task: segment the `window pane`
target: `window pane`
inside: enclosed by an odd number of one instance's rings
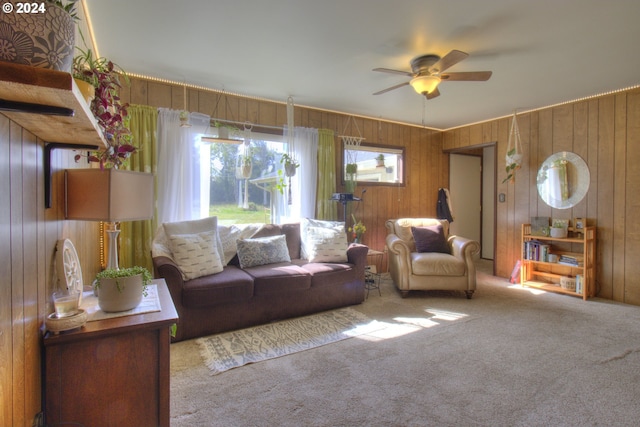
[[[210,216],[217,216],[220,224],[249,223],[271,223],[274,198],[278,197],[279,193],[274,187],[278,179],[278,171],[281,167],[280,160],[281,154],[286,151],[286,146],[283,142],[251,139],[248,143],[235,144],[228,142],[219,142],[211,143],[211,182],[209,195],[210,199]]]

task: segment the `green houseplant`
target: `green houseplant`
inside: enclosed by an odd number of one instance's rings
[[[357,163],[347,163],[345,169],[346,174],[345,179],[345,191],[348,193],[353,193],[355,190],[357,182],[357,171],[358,167]]]
[[[289,187],[289,201],[291,201],[291,177],[295,176],[297,169],[300,165],[298,161],[292,156],[287,153],[283,153],[280,158],[280,162],[284,167],[284,172],[282,168],[277,171],[279,178],[278,182],[275,187],[278,189],[281,194],[285,194],[284,193],[285,188]],[[285,181],[285,177],[288,178],[288,185]]]
[[[97,274],[95,284],[95,288],[98,294],[98,300],[100,308],[106,312],[116,312],[129,310],[136,307],[141,301],[143,295],[147,295],[146,290],[152,279],[150,272],[146,268],[139,266],[135,266],[130,268],[118,269],[106,269]]]
[[[121,68],[108,59],[101,57],[96,57],[90,48],[82,49],[78,47],[78,53],[73,60],[73,74],[74,78],[88,83],[94,87],[95,95],[90,104],[90,109],[94,116],[107,141],[107,148],[102,151],[89,153],[88,161],[100,163],[101,169],[108,167],[119,168],[137,149],[132,143],[132,135],[129,127],[128,104],[120,102],[119,91],[122,86],[121,80],[128,84],[128,76]],[[81,154],[75,156],[76,161],[80,160]]]

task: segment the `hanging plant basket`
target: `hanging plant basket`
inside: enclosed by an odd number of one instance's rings
[[[506,155],[505,156],[505,164],[506,162],[505,170],[507,174],[506,178],[504,179],[502,183],[515,182],[515,174],[518,169],[520,169],[523,161],[522,146],[519,130],[517,122],[516,112],[514,110],[510,131]]]

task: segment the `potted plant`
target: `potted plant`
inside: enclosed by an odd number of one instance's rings
[[[241,158],[241,162],[242,176],[245,180],[246,179],[250,178],[252,173],[252,159],[250,153],[245,155],[244,154]]]
[[[94,87],[95,95],[90,104],[90,108],[107,141],[107,148],[102,151],[89,153],[88,161],[100,163],[101,169],[108,167],[119,168],[131,155],[137,151],[137,147],[132,145],[132,135],[129,127],[128,104],[120,102],[119,91],[122,86],[121,79],[128,83],[128,76],[121,68],[108,59],[101,57],[97,58],[89,48],[82,49],[78,48],[80,53],[73,60],[73,72],[74,78],[87,82]],[[80,160],[81,154],[75,156],[76,161]]]
[[[381,153],[376,157],[377,167],[383,167],[385,166],[384,159],[385,161],[385,156]]]
[[[568,234],[568,220],[554,220],[552,225],[550,229],[550,236],[556,238],[566,238]]]
[[[70,72],[74,54],[76,22],[78,18],[76,12],[76,0],[47,0],[43,2],[5,3],[10,9],[5,8],[0,24],[0,31],[3,35],[2,40],[4,44],[0,52],[0,60],[35,67]],[[29,13],[20,13],[12,7],[19,4],[29,8]]]
[[[106,269],[97,274],[95,284],[95,288],[98,294],[98,302],[101,309],[106,312],[116,312],[129,310],[135,308],[141,301],[143,295],[147,296],[146,289],[152,279],[150,272],[146,268],[139,266],[121,269]]]
[[[296,173],[296,169],[301,165],[295,159],[295,158],[291,156],[287,153],[283,153],[280,162],[284,165],[285,175],[288,177],[293,177]]]
[[[508,151],[505,157],[506,163],[505,169],[507,174],[506,178],[502,182],[503,184],[509,182],[515,182],[515,174],[518,169],[520,169],[522,161],[522,155],[516,153],[516,147]]]
[[[346,173],[345,186],[345,191],[348,193],[353,193],[355,190],[357,179],[357,171],[358,167],[357,163],[347,163],[345,169]]]
[[[348,228],[348,232],[352,233],[353,241],[355,243],[361,243],[361,240],[363,235],[366,231],[366,227],[361,221],[357,221],[355,217],[356,216],[352,214],[353,226]]]

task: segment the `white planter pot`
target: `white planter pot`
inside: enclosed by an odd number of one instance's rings
[[[107,278],[101,278],[98,295],[98,302],[102,311],[109,312],[115,312],[126,311],[134,308],[142,301],[143,287],[143,278],[141,274],[124,278],[113,279]]]
[[[568,233],[566,228],[551,228],[550,231],[550,237],[557,238],[566,238]]]

